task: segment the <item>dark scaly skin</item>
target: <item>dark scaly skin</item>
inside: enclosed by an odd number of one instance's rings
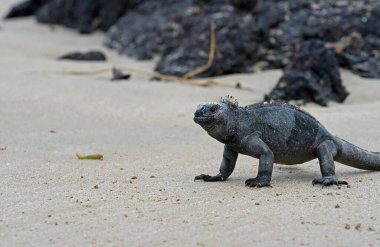
[[[199,105],[194,115],[194,121],[207,131],[210,136],[225,144],[223,156],[218,176],[211,176],[203,174],[195,177],[195,180],[203,180],[209,182],[226,180],[232,173],[239,153],[260,159],[257,177],[246,180],[246,185],[252,187],[259,187],[270,186],[273,168],[273,163],[290,165],[303,163],[318,158],[320,166],[322,178],[313,179],[312,184],[320,184],[324,186],[347,184],[347,182],[338,180],[335,174],[335,161],[360,169],[380,171],[380,153],[366,151],[330,134],[322,124],[309,114],[294,106],[284,103],[277,103],[267,102],[243,107],[239,107],[230,97],[217,102],[206,103]]]

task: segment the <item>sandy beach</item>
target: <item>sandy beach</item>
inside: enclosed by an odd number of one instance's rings
[[[193,182],[193,177],[202,173],[217,174],[224,146],[213,139],[192,120],[196,105],[201,102],[214,101],[228,93],[238,99],[240,105],[256,103],[273,87],[281,75],[281,71],[270,71],[221,77],[217,79],[230,85],[239,82],[250,91],[218,86],[198,87],[179,83],[150,81],[149,77],[133,74],[129,81],[110,82],[111,73],[81,76],[63,74],[68,71],[90,71],[115,66],[136,68],[153,71],[153,62],[141,62],[118,55],[102,46],[103,33],[82,36],[71,30],[57,26],[53,28],[38,24],[31,17],[0,22],[0,197],[0,246],[253,246],[380,246],[380,173],[359,170],[336,163],[337,177],[349,182],[350,186],[312,187],[311,180],[321,176],[317,160],[294,166],[275,165],[271,188],[249,188],[244,186],[245,180],[256,176],[258,160],[240,155],[235,171],[228,181],[220,183]],[[310,103],[303,108],[312,114],[334,134],[368,150],[380,151],[380,80],[364,79],[342,70],[343,81],[351,95],[344,104],[331,103],[327,109]],[[57,61],[57,57],[70,51],[100,49],[107,54],[108,61],[104,63]],[[79,160],[74,156],[77,152],[84,154],[101,153],[105,160]],[[0,3],[1,16],[16,0],[7,0]]]

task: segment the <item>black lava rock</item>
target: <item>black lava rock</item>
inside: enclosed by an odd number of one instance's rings
[[[372,35],[368,35],[364,38],[356,34],[350,37],[349,38],[349,44],[341,51],[336,51],[339,59],[340,66],[349,69],[354,73],[359,75],[363,77],[374,78],[380,78],[380,38],[376,36]]]
[[[8,14],[3,18],[8,19],[14,18],[34,15],[36,11],[40,9],[43,5],[49,2],[51,0],[27,0],[29,1],[25,1],[12,7]]]
[[[131,75],[126,73],[125,73],[119,69],[118,69],[114,67],[113,69],[112,67],[112,76],[111,81],[126,80],[130,79]]]
[[[315,102],[323,106],[327,106],[328,101],[332,100],[340,103],[344,101],[349,94],[344,87],[340,76],[338,60],[333,51],[325,47],[325,43],[318,39],[303,42],[298,52],[292,61],[290,66],[285,70],[283,75],[276,86],[269,94],[265,96],[265,100],[281,100],[285,101],[296,100],[301,100],[305,103],[310,102]]]
[[[74,52],[66,54],[58,58],[60,60],[68,60],[87,61],[106,61],[106,57],[103,52],[97,51],[90,51],[88,52],[83,53],[81,52]]]
[[[249,11],[243,10],[225,2],[218,4],[205,4],[201,1],[186,0],[175,4],[163,4],[164,1],[146,1],[121,19],[118,24],[112,27],[108,33],[105,43],[108,47],[116,49],[121,53],[140,59],[148,59],[160,54],[160,59],[155,69],[161,73],[181,76],[190,71],[200,67],[207,63],[210,46],[210,29],[211,23],[215,23],[216,47],[216,52],[213,66],[205,73],[199,76],[211,76],[248,71],[250,66],[258,60],[257,52],[258,48],[257,42],[260,37],[260,29],[256,20]],[[247,30],[243,36],[241,30]],[[180,14],[177,9],[182,9]]]
[[[105,31],[111,26],[129,9],[136,5],[140,1],[136,0],[79,0],[81,1],[73,0],[50,0],[39,9],[36,13],[36,17],[39,22],[51,24],[61,24],[68,27],[78,29],[80,33],[89,33],[99,29]]]

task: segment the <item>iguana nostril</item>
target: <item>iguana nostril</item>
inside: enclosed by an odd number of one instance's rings
[[[195,118],[196,117],[202,116],[202,111],[200,110],[196,110],[196,112],[194,114]]]

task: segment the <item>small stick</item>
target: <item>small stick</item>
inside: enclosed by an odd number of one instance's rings
[[[100,69],[89,71],[56,71],[56,73],[66,75],[84,76],[90,75],[94,75],[103,74],[108,72],[112,72],[112,68],[102,68],[104,69]]]
[[[215,49],[216,45],[215,38],[215,23],[213,22],[211,22],[210,29],[210,48],[209,53],[208,60],[207,64],[201,67],[187,73],[182,77],[185,79],[189,79],[195,76],[205,72],[210,69],[213,64],[215,56]]]
[[[151,72],[142,70],[135,68],[125,67],[123,68],[119,68],[120,70],[143,76],[155,77],[162,80],[173,82],[179,82],[195,86],[207,87],[213,85],[229,88],[236,88],[236,85],[231,85],[235,83],[224,83],[216,81],[211,78],[206,78],[203,82],[202,80],[198,80],[186,79],[182,77],[171,76],[162,74],[155,72]],[[105,73],[112,72],[112,68],[103,68],[98,70],[88,71],[55,71],[55,73],[66,75],[82,76],[93,75],[103,74]],[[242,87],[238,89],[244,90],[251,91],[251,89]]]

